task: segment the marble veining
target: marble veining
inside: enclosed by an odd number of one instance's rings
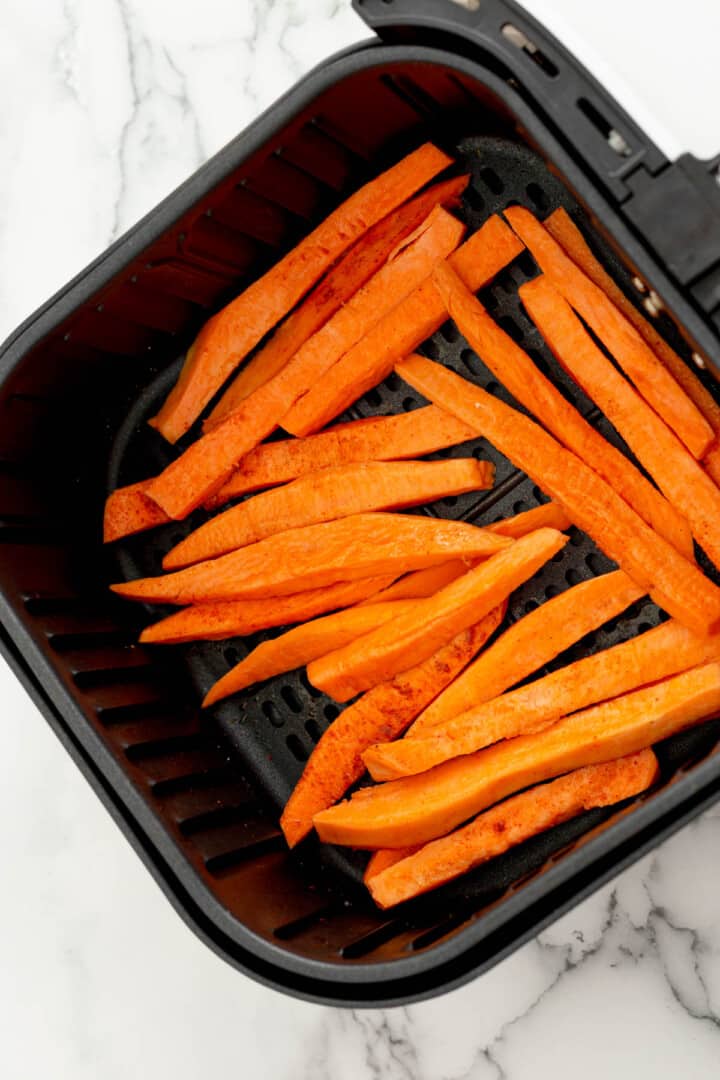
[[[91,1080],[149,1076],[178,1080],[232,1074],[263,1080],[509,1080],[707,1077],[719,1074],[720,1043],[720,809],[712,809],[475,983],[434,1001],[393,1010],[336,1010],[307,1005],[262,988],[224,965],[189,932],[169,906],[6,667],[0,668],[4,720],[0,726],[0,817],[4,853],[0,914],[0,1070],[12,1080],[57,1077]],[[203,0],[4,0],[0,55],[0,333],[6,332],[233,136],[316,62],[368,35],[346,0]],[[620,1],[606,4],[609,20],[621,16]]]

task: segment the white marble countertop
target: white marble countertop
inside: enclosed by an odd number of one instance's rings
[[[720,808],[703,816],[487,975],[439,1000],[404,1009],[358,1012],[315,1007],[264,989],[225,965],[192,935],[171,908],[7,669],[0,669],[0,818],[4,855],[0,908],[0,1072],[7,1080],[125,1080],[136,1077],[187,1080],[230,1073],[254,1079],[371,1080],[512,1080],[717,1076],[720,1030]],[[241,128],[314,63],[367,34],[344,0],[3,0],[0,48],[0,337]],[[689,0],[684,11],[695,16],[683,39],[677,27],[647,27],[648,6],[608,0],[593,13],[573,0],[538,0],[527,5],[581,51],[671,153],[690,147],[707,154],[720,149],[720,134],[708,145],[707,121],[692,106],[700,93],[718,93],[717,64],[708,64],[718,28],[717,0]],[[663,44],[661,52],[638,46],[644,33]],[[669,51],[673,50],[673,79],[661,75]],[[701,21],[714,19],[714,35]]]

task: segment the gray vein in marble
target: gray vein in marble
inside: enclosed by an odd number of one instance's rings
[[[56,57],[62,83],[69,93],[81,107],[83,106],[75,76],[75,62],[77,46],[78,20],[71,0],[63,0],[62,11],[67,28],[57,47]]]
[[[130,135],[139,113],[141,98],[139,88],[130,11],[126,0],[116,0],[119,15],[123,33],[123,42],[126,54],[127,71],[131,94],[131,107],[119,135],[117,156],[119,175],[119,184],[113,207],[113,213],[110,237],[112,241],[120,235],[122,224],[122,210],[128,183],[126,157]]]
[[[492,1039],[477,1047],[468,1068],[432,1076],[421,1068],[416,1042],[422,1006],[366,1013],[353,1011],[348,1014],[362,1038],[368,1076],[382,1080],[464,1080],[507,1080],[514,1070],[508,1071],[504,1058],[507,1049],[522,1042],[522,1028],[532,1016],[568,979],[572,979],[595,958],[602,955],[608,968],[635,967],[654,959],[673,998],[691,1020],[707,1025],[714,1031],[720,1030],[720,1018],[711,1007],[710,992],[700,965],[706,946],[699,931],[675,921],[653,895],[652,885],[658,861],[653,859],[648,875],[641,881],[650,905],[643,923],[635,923],[620,902],[617,888],[612,888],[607,895],[601,924],[589,940],[581,929],[573,932],[573,941],[559,944],[543,941],[542,935],[529,949],[535,948],[560,965],[540,992],[528,1005],[505,1021]],[[672,936],[672,945],[666,938],[667,933]]]
[[[184,115],[188,117],[192,123],[195,145],[195,153],[198,165],[202,163],[208,156],[204,147],[202,133],[198,118],[195,112],[188,90],[187,76],[180,68],[166,46],[162,49],[170,69],[177,75],[179,90],[173,96],[179,103]]]
[[[712,1008],[709,988],[701,968],[701,959],[708,950],[707,944],[699,931],[674,919],[667,907],[657,901],[654,895],[654,888],[659,878],[659,860],[654,856],[648,874],[643,884],[651,906],[646,926],[649,939],[657,950],[664,976],[677,1002],[693,1019],[710,1024],[715,1030],[720,1031],[720,1017]],[[684,952],[686,980],[680,977],[680,972],[672,967],[672,957],[668,956],[668,942],[664,940],[663,928],[670,932],[676,946],[682,942],[681,959]]]

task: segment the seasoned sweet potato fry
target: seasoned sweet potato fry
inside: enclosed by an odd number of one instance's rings
[[[215,683],[204,699],[203,706],[208,706],[255,683],[302,666],[317,658],[352,641],[402,614],[410,612],[419,601],[408,600],[380,603],[360,607],[356,606],[303,624],[259,645]]]
[[[371,878],[403,859],[420,850],[420,846],[414,846],[402,849],[380,849],[372,853],[365,870],[363,877],[364,882],[368,884]]]
[[[405,847],[441,837],[475,814],[518,791],[574,769],[632,754],[698,723],[720,708],[720,665],[714,662],[565,718],[541,732],[506,740],[479,752],[445,762],[429,772],[363,789],[350,799],[315,815],[313,820],[321,841],[369,849]]]
[[[412,293],[395,309],[382,319],[351,349],[326,372],[321,382],[315,384],[282,420],[282,427],[298,436],[318,430],[340,414],[362,395],[389,375],[395,363],[411,352],[442,325],[448,315],[431,281],[427,281]],[[522,246],[515,235],[500,218],[493,216],[450,257],[450,264],[473,292],[488,283],[503,267],[520,253]]]
[[[572,522],[560,505],[551,501],[516,515],[482,526],[497,534],[516,539],[540,528],[549,527],[561,531],[565,531],[571,527]]]
[[[435,501],[442,497],[491,488],[495,470],[491,463],[470,458],[457,458],[430,462],[376,462],[345,465],[309,474],[285,486],[259,494],[210,519],[182,541],[165,556],[162,566],[168,571],[213,558],[286,530],[375,510],[399,509]]]
[[[707,473],[718,487],[720,487],[720,444],[715,443],[709,450],[705,456],[702,463]]]
[[[412,459],[477,438],[476,432],[437,407],[428,406],[408,413],[364,419],[343,423],[304,439],[284,439],[260,445],[246,455],[225,485],[206,502],[206,508],[213,509],[235,498],[263,488],[281,484],[321,469],[361,462]]]
[[[361,753],[379,739],[398,737],[414,718],[466,665],[494,631],[505,614],[504,604],[472,628],[464,631],[430,658],[371,690],[343,711],[324,733],[308,761],[300,779],[283,811],[280,825],[291,848],[312,830],[313,815],[331,805],[365,772]]]
[[[477,387],[432,361],[415,356],[396,365],[397,372],[418,390],[468,423],[474,422],[480,432],[522,469],[554,499],[560,503],[576,525],[582,529],[670,614],[699,634],[711,633],[720,626],[720,589],[646,524],[602,479],[572,453],[564,449],[535,423]]]
[[[375,852],[365,876],[366,884],[379,907],[387,908],[436,888],[534,836],[576,816],[586,810],[612,805],[636,795],[650,787],[659,775],[657,759],[651,750],[643,750],[625,758],[576,770],[558,779],[515,796],[480,815],[469,824],[414,851],[406,849],[397,853],[387,850]]]
[[[406,599],[429,596],[466,573],[472,567],[462,560],[451,560],[444,564],[413,572],[401,578],[386,588],[382,592],[363,601],[363,605],[384,600]],[[504,536],[517,539],[540,528],[547,527],[563,531],[567,530],[571,524],[564,512],[556,503],[549,502],[522,513],[484,526],[488,531]]]
[[[478,660],[419,717],[411,730],[412,737],[426,736],[430,731],[441,730],[459,714],[494,698],[530,675],[591,632],[618,615],[643,595],[643,590],[620,570],[579,583],[539,606],[509,627]]]
[[[375,780],[388,780],[425,771],[453,757],[474,752],[501,740],[538,731],[566,715],[602,701],[608,700],[690,668],[720,659],[720,635],[698,638],[680,624],[672,620],[630,640],[570,664],[534,682],[480,705],[476,705],[420,738],[409,738],[372,747],[364,755],[365,764]]]
[[[181,605],[208,601],[283,596],[344,581],[381,575],[397,576],[405,571],[433,565],[454,556],[472,558],[493,554],[514,542],[471,525],[421,516],[371,513],[355,515],[336,521],[292,529],[221,557],[164,576],[143,579],[112,586],[113,591],[130,599]]]
[[[180,378],[152,424],[172,443],[187,431],[232,372],[264,335],[275,326],[322,275],[367,229],[404,202],[451,163],[451,159],[432,144],[426,143],[348,198],[292,250],[205,325],[189,350]]]
[[[380,601],[423,598],[434,594],[469,571],[474,563],[461,559],[455,559],[421,570],[410,572],[389,585],[380,592],[363,600],[359,606],[376,603]]]
[[[277,329],[264,347],[243,366],[205,422],[203,430],[209,430],[254,390],[274,376],[312,335],[378,271],[402,241],[421,225],[435,206],[456,206],[468,183],[469,176],[460,176],[435,184],[381,220],[359,239],[341,260],[332,267],[316,287]]]
[[[429,598],[418,602],[411,610],[344,647],[316,660],[308,666],[308,677],[311,683],[338,701],[344,701],[424,659],[506,599],[513,590],[526,581],[567,543],[567,537],[556,530],[544,528],[536,531],[514,542],[511,547],[498,553]]]
[[[702,414],[717,436],[720,432],[720,405],[691,368],[672,348],[628,298],[594,255],[582,234],[564,208],[559,207],[544,222],[544,226],[578,267],[605,293],[632,324],[669,371]]]
[[[286,596],[234,601],[201,603],[187,607],[151,625],[141,632],[140,641],[147,644],[176,644],[201,640],[221,640],[238,636],[247,636],[268,628],[292,624],[352,605],[381,590],[391,582],[393,575],[374,577],[339,583]]]
[[[427,406],[409,413],[359,420],[341,424],[305,439],[287,439],[261,444],[247,454],[224,486],[205,502],[206,509],[214,509],[242,495],[284,483],[318,470],[358,462],[412,459],[477,438],[477,433],[444,411],[434,406]],[[104,539],[108,542],[173,521],[146,493],[151,479],[117,489],[107,500],[105,512]]]
[[[546,276],[603,342],[649,404],[684,444],[695,458],[701,459],[715,438],[713,430],[701,412],[631,323],[606,294],[579,268],[535,217],[523,207],[515,206],[505,211],[505,216],[531,252]]]
[[[171,520],[147,494],[149,481],[141,481],[116,489],[106,500],[103,525],[103,541],[107,543],[167,523]]]
[[[315,334],[302,347],[279,373],[244,400],[215,427],[190,447],[151,482],[148,493],[170,517],[182,519],[223,485],[243,456],[273,430],[297,397],[319,381],[325,370],[356,341],[386,312],[390,311],[427,276],[435,263],[454,250],[461,238],[465,226],[439,206],[392,259]]]
[[[574,408],[517,343],[503,333],[449,265],[441,263],[432,276],[451,317],[474,350],[517,400],[536,416],[554,437],[606,480],[649,525],[688,558],[694,558],[692,539],[687,522],[628,459],[614,447]]]
[[[664,422],[618,371],[595,344],[567,302],[545,279],[537,279],[520,290],[521,298],[561,364],[603,410],[671,503],[686,517],[695,538],[715,564],[720,568],[720,491],[703,469]]]

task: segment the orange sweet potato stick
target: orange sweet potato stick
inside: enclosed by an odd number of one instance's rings
[[[464,631],[430,658],[371,690],[342,712],[324,733],[314,750],[283,812],[280,823],[289,846],[293,847],[311,831],[313,816],[338,800],[364,773],[362,752],[379,739],[399,736],[417,714],[461,671],[494,631],[504,615],[504,605],[471,628]]]
[[[505,216],[531,252],[547,277],[603,342],[646,400],[685,445],[695,458],[701,459],[715,439],[713,430],[697,407],[634,327],[601,288],[590,280],[532,214],[522,207],[514,206],[505,211]]]
[[[457,204],[468,183],[468,175],[439,182],[381,220],[359,239],[341,260],[329,270],[326,276],[277,329],[267,343],[240,371],[210,414],[204,425],[204,430],[208,430],[236,407],[250,393],[278,373],[291,357],[312,335],[377,272],[401,242],[422,224],[435,206],[453,207]]]
[[[373,898],[380,908],[384,909],[427,892],[496,857],[532,837],[593,808],[609,806],[634,796],[650,787],[659,776],[658,761],[650,749],[620,759],[576,770],[558,779],[515,796],[480,815],[469,824],[448,835],[396,858],[390,850],[376,852],[371,861],[375,866],[365,881]]]
[[[382,849],[372,852],[364,873],[363,878],[365,884],[369,884],[370,879],[396,863],[408,857],[421,849],[422,845],[399,849]]]
[[[164,557],[163,566],[166,570],[175,569],[218,556],[289,529],[374,510],[399,509],[434,501],[442,497],[491,488],[494,477],[494,466],[489,462],[466,457],[429,462],[383,462],[357,463],[322,470],[298,479],[288,485],[256,495],[206,522],[182,541]]]
[[[451,317],[474,350],[517,400],[539,419],[551,434],[607,481],[648,524],[688,558],[694,558],[692,538],[686,521],[629,460],[590,425],[536,366],[524,350],[497,326],[480,303],[447,264],[440,264],[432,277]]]
[[[646,524],[603,479],[533,422],[477,387],[435,363],[419,356],[396,364],[396,371],[413,386],[468,423],[474,422],[480,432],[562,506],[574,523],[585,532],[670,614],[697,633],[708,635],[720,626],[720,589]]]
[[[709,450],[703,459],[703,466],[716,485],[720,487],[720,444],[714,444]]]
[[[559,207],[544,222],[544,226],[578,267],[605,293],[632,324],[648,345],[660,359],[702,414],[717,436],[720,432],[720,405],[691,368],[672,348],[628,298],[594,255],[582,234],[564,208]]]
[[[178,382],[152,423],[172,443],[187,431],[232,372],[264,335],[273,328],[341,255],[369,228],[410,197],[425,184],[451,164],[451,159],[432,144],[426,143],[348,198],[291,251],[204,326],[190,349]]]
[[[465,523],[420,516],[378,513],[355,515],[334,521],[289,530],[218,558],[164,576],[147,578],[112,586],[113,591],[127,598],[145,601],[179,604],[287,595],[344,581],[380,575],[393,575],[446,561],[451,556],[474,558],[492,554],[514,542]]]
[[[213,509],[233,499],[260,489],[284,483],[320,469],[366,461],[397,460],[416,458],[477,438],[476,432],[433,405],[407,413],[356,420],[340,424],[305,439],[283,439],[258,446],[245,457],[225,485],[206,502],[206,508]]]
[[[461,559],[454,559],[425,569],[411,572],[398,579],[379,592],[362,601],[359,606],[392,600],[412,599],[431,596],[469,571],[473,564]]]
[[[318,470],[355,462],[411,459],[477,438],[477,433],[436,406],[427,406],[409,413],[358,420],[341,424],[306,439],[286,439],[259,445],[244,457],[225,485],[205,502],[206,509],[214,509],[242,495],[284,483]],[[172,521],[146,493],[151,479],[120,488],[111,494],[106,502],[104,536],[106,543]]]
[[[614,571],[571,587],[532,611],[509,627],[463,674],[419,716],[409,733],[414,737],[421,737],[445,728],[458,714],[495,698],[533,673],[594,630],[618,615],[643,595],[642,590],[621,571]]]
[[[527,685],[463,712],[441,727],[432,730],[423,738],[409,738],[372,747],[364,754],[364,762],[375,780],[389,780],[422,772],[456,756],[472,753],[501,740],[539,731],[566,715],[626,693],[693,667],[720,659],[720,634],[701,639],[672,620],[630,640],[580,660]]]
[[[521,298],[561,364],[602,409],[670,501],[687,518],[693,535],[716,565],[720,567],[720,491],[680,441],[598,348],[564,298],[545,279],[538,279],[520,289]]]
[[[412,663],[422,661],[458,634],[505,600],[513,590],[526,581],[567,543],[567,537],[556,530],[544,528],[536,531],[514,542],[511,547],[498,553],[427,599],[416,603],[412,609],[353,642],[312,662],[308,667],[308,677],[311,683],[337,701],[344,701],[408,668]]]
[[[545,527],[553,528],[559,531],[567,531],[572,523],[561,506],[551,501],[516,515],[482,526],[490,531],[500,535],[516,539],[526,535],[534,530]]]
[[[238,636],[247,636],[268,628],[292,624],[352,605],[380,590],[392,580],[391,575],[339,583],[286,596],[237,601],[204,603],[187,607],[151,625],[142,631],[139,641],[150,644],[176,644],[199,640],[221,640]]]
[[[428,280],[406,298],[397,308],[382,319],[351,349],[326,372],[321,385],[315,383],[282,420],[282,426],[293,434],[304,435],[318,430],[340,414],[362,395],[389,375],[395,363],[411,352],[440,327],[447,317],[444,306],[432,283]],[[476,291],[487,283],[523,249],[520,241],[499,217],[493,216],[450,257],[450,264],[472,291]]]
[[[183,518],[224,484],[242,457],[273,430],[298,396],[317,383],[326,369],[361,337],[386,312],[390,311],[429,274],[434,264],[452,251],[460,240],[465,227],[441,207],[437,207],[412,237],[407,238],[401,250],[389,261],[319,330],[309,339],[278,374],[250,395],[222,421],[194,444],[151,482],[148,493],[170,517]]]
[[[107,543],[167,523],[171,520],[147,494],[149,481],[141,481],[117,489],[106,499],[103,524],[103,541]]]
[[[410,599],[432,595],[464,574],[471,568],[463,560],[451,560],[446,563],[410,573],[390,585],[381,592],[362,601],[362,605],[397,599]],[[560,507],[556,504],[550,502],[509,518],[503,519],[483,527],[495,534],[517,539],[540,528],[547,527],[565,532],[572,524]]]
[[[404,847],[429,841],[445,834],[479,812],[518,791],[575,769],[633,754],[706,719],[720,707],[720,664],[711,663],[565,718],[541,732],[506,740],[479,752],[446,762],[430,771],[359,791],[353,798],[316,814],[313,822],[322,841],[370,849]]]
[[[208,707],[221,699],[238,692],[253,684],[305,665],[317,657],[350,642],[413,608],[419,602],[410,600],[382,603],[361,607],[353,607],[303,624],[259,645],[215,683],[203,701],[203,707]]]

